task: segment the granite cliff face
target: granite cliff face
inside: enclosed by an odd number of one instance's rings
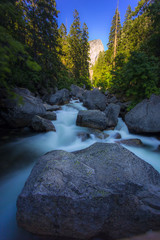
[[[98,58],[99,53],[104,51],[104,47],[102,41],[99,39],[95,40],[89,41],[90,47],[90,60],[91,58],[90,62],[91,68],[95,63],[95,62]]]

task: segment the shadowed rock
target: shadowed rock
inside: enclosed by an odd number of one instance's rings
[[[51,121],[43,118],[39,116],[34,116],[31,123],[31,127],[34,131],[39,132],[45,132],[52,131],[56,131],[54,126]]]
[[[55,112],[47,112],[41,116],[46,119],[53,121],[51,120],[56,120],[57,118],[57,116]]]
[[[45,103],[45,104],[42,105],[45,107],[46,111],[54,111],[61,110],[61,106],[57,105],[50,105]]]
[[[120,111],[120,106],[112,103],[110,104],[106,107],[106,108],[104,112],[106,116],[107,120],[107,127],[114,127],[116,126],[118,122],[118,118]]]
[[[98,89],[94,89],[93,91],[85,91],[83,95],[83,105],[89,109],[93,110],[97,109],[98,110],[104,111],[106,107],[106,99],[105,95],[101,93]]]
[[[58,91],[54,94],[52,94],[48,96],[47,102],[52,105],[62,105],[68,103],[70,99],[70,94],[68,90],[67,89],[63,89]]]
[[[16,95],[15,99],[9,99],[5,93],[3,97],[0,92],[0,107],[1,109],[0,114],[2,118],[7,124],[9,126],[12,128],[16,128],[29,126],[34,115],[41,115],[45,114],[46,111],[44,106],[43,105],[42,100],[34,96],[28,89],[20,88],[15,88],[14,91]]]
[[[97,129],[102,130],[106,129],[106,117],[104,113],[98,110],[83,110],[79,111],[79,112],[77,116],[76,124],[79,126],[87,127]]]
[[[140,103],[135,106],[130,112],[126,114],[125,119],[126,124],[131,132],[140,133],[160,133],[160,96],[152,95],[150,99],[149,100],[147,99],[144,100]]]
[[[83,100],[83,93],[86,91],[84,89],[72,84],[70,88],[71,88],[71,95],[77,98],[81,101]]]

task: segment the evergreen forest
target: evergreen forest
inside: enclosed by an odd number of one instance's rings
[[[79,13],[75,10],[73,16],[73,21],[68,34],[65,24],[58,25],[58,11],[55,0],[0,0],[0,87],[8,89],[8,91],[15,86],[27,88],[34,92],[38,92],[43,94],[43,90],[51,91],[56,88],[60,89],[65,88],[69,89],[71,84],[75,84],[82,87],[85,86],[88,90],[92,87],[97,87],[104,91],[108,90],[127,99],[132,101],[132,107],[138,102],[145,98],[149,98],[152,93],[160,94],[160,0],[140,0],[134,11],[128,6],[123,24],[120,22],[120,13],[117,7],[113,18],[108,43],[108,50],[100,53],[98,59],[93,67],[93,74],[92,85],[89,76],[89,35],[88,28],[86,23],[81,24]]]

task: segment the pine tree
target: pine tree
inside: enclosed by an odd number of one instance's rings
[[[129,4],[125,15],[124,25],[123,23],[124,26],[128,21],[132,19],[132,10],[130,5]]]
[[[118,10],[118,8],[117,8],[114,16],[112,21],[112,25],[110,30],[109,39],[108,48],[112,53],[112,59],[113,61],[116,56],[117,49],[121,34],[121,27],[120,18],[120,14]]]
[[[68,58],[68,46],[67,35],[67,31],[66,26],[62,23],[59,29],[58,30],[59,36],[58,40],[59,46],[59,51],[58,49],[60,56],[60,58],[62,62],[65,66],[67,66]]]
[[[24,22],[22,14],[23,13],[16,1],[12,0],[5,1],[1,0],[0,3],[0,87],[5,87],[9,89],[14,86],[27,87],[33,90],[35,86],[35,84],[38,80],[37,75],[41,68],[36,62],[35,63],[27,51],[23,41],[23,35],[20,30],[24,27]]]
[[[80,78],[81,72],[81,42],[82,34],[80,20],[79,14],[77,10],[75,10],[74,15],[74,20],[70,28],[69,37],[68,35],[69,49],[69,55],[70,61],[69,66],[70,64],[70,70],[72,71],[74,79],[78,82]]]
[[[88,39],[89,38],[88,33],[88,28],[86,24],[86,23],[83,24],[82,35],[81,51],[81,76],[88,78],[89,76],[89,47],[90,49]]]
[[[58,26],[57,22],[58,12],[56,8],[56,4],[55,0],[28,0],[27,2],[24,0],[20,0],[24,15],[26,23],[26,43],[29,47],[30,52],[35,61],[37,61],[41,66],[43,70],[41,77],[42,85],[48,87],[52,86],[52,87],[56,84],[57,80],[57,73],[59,70],[59,65],[60,65],[57,51],[58,39]]]

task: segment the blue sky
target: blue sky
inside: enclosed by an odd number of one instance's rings
[[[117,4],[117,0],[56,0],[57,6],[57,10],[61,11],[60,12],[59,14],[58,21],[59,27],[61,23],[67,24],[67,28],[68,32],[71,24],[72,24],[73,20],[73,13],[75,9],[79,12],[81,24],[86,23],[88,27],[89,33],[89,40],[100,39],[102,40],[105,50],[107,49],[107,45],[110,29],[113,16],[114,16]],[[137,6],[138,2],[138,0],[119,0],[119,8],[121,20],[121,23],[123,23],[126,10],[129,4],[131,5],[133,11],[136,6]]]

